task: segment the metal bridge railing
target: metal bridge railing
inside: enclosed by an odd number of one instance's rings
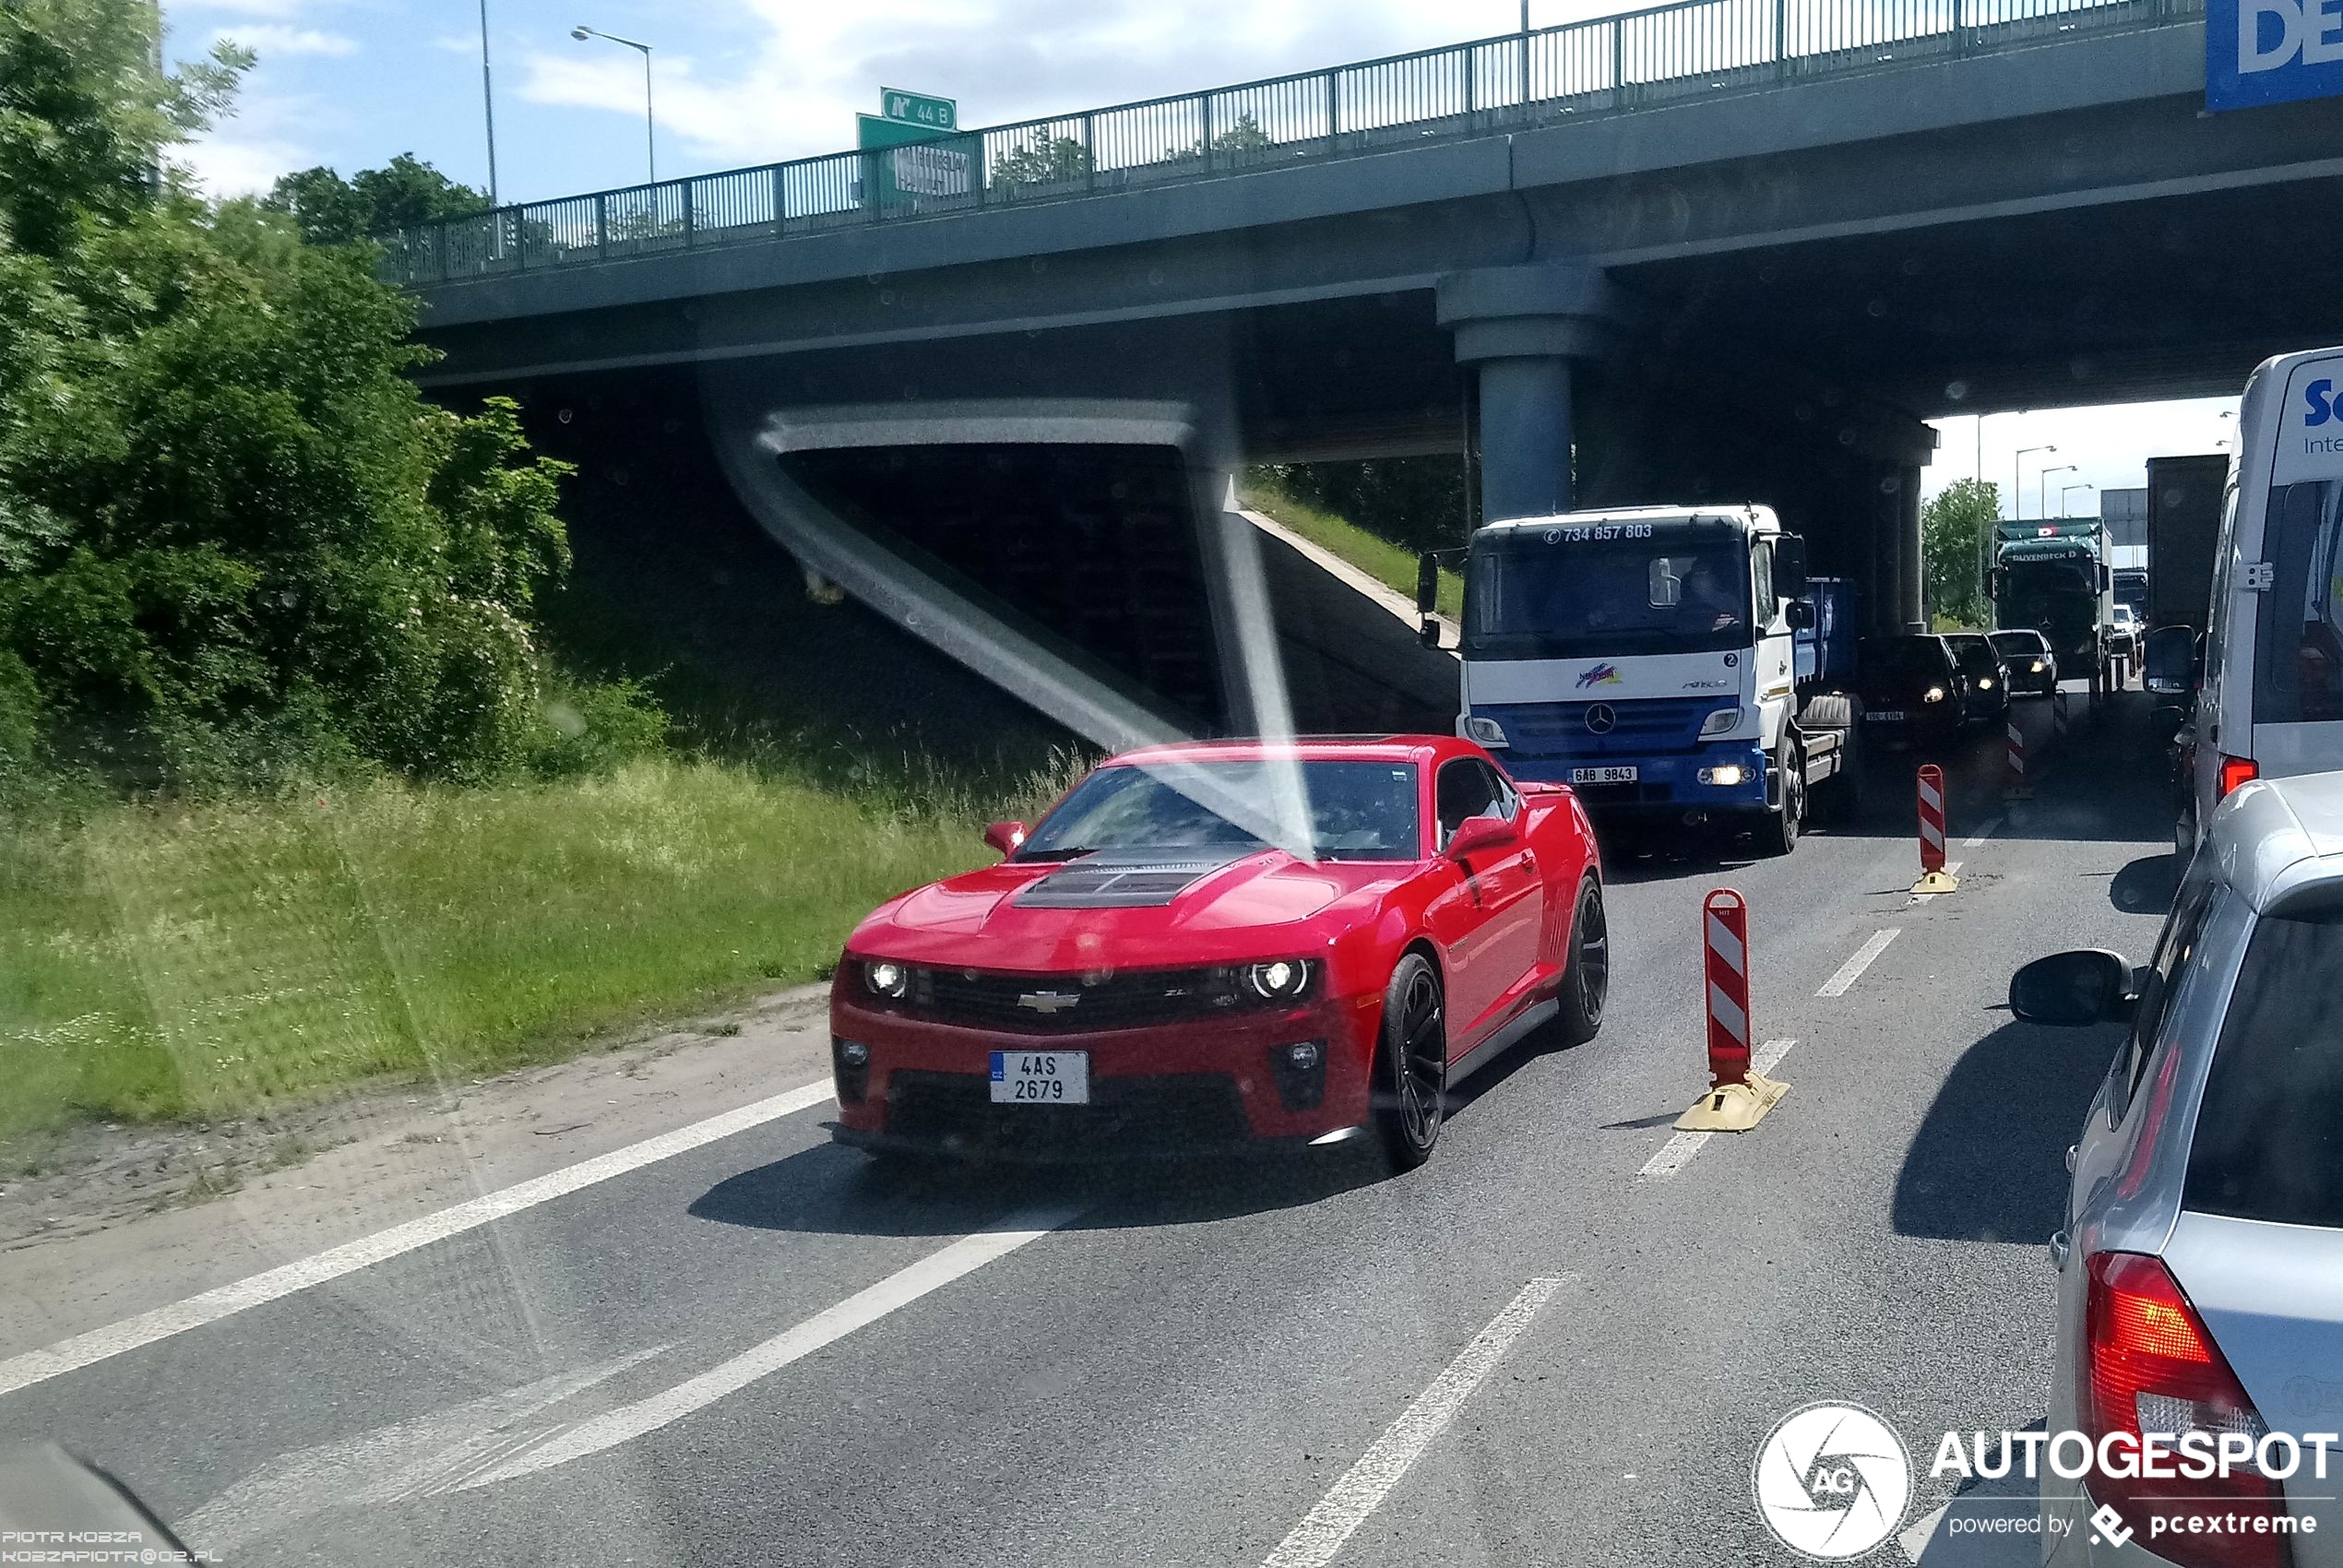
[[[2022,47],[2080,32],[2138,30],[2202,17],[2206,0],[1681,0],[1649,9],[1253,83],[955,134],[907,147],[839,153],[512,207],[425,224],[384,236],[383,278],[407,287],[568,267],[1156,186],[1446,139],[1499,134],[1708,96]]]

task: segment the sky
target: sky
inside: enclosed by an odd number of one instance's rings
[[[497,196],[511,203],[639,183],[646,175],[642,57],[629,48],[569,36],[579,24],[651,43],[660,175],[670,177],[838,151],[853,145],[855,112],[875,112],[882,85],[957,98],[963,125],[981,126],[1506,33],[1519,25],[1518,0],[485,0],[496,125]],[[409,151],[470,184],[489,184],[482,98],[481,0],[165,0],[171,55],[191,57],[231,37],[258,55],[234,115],[188,151],[186,162],[215,195],[263,191],[280,173],[324,163],[348,173]],[[2024,516],[2037,516],[2037,469],[2074,462],[2075,470],[2052,475],[2046,506],[2056,515],[2061,485],[2139,486],[2149,455],[2213,451],[2229,434],[2236,398],[1990,415],[1982,422],[1983,473],[2009,499],[2014,452],[2055,444],[2058,454],[2028,454],[2020,491]],[[1942,444],[1923,482],[1926,494],[1977,473],[1978,420],[1937,421]],[[1531,24],[1541,27],[1634,6],[1623,0],[1531,0]],[[2064,497],[2075,516],[2096,513],[2096,489]]]

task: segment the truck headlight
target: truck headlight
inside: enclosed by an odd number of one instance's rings
[[[1700,769],[1697,776],[1700,782],[1707,785],[1724,787],[1739,786],[1743,780],[1746,772],[1741,765],[1727,765],[1707,768]]]
[[[1728,733],[1737,727],[1742,718],[1742,709],[1736,706],[1715,709],[1705,718],[1699,734],[1704,738]]]
[[[1486,748],[1491,749],[1506,748],[1510,743],[1498,720],[1485,716],[1472,715],[1466,719],[1466,736]]]

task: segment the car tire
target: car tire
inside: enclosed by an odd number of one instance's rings
[[[1571,950],[1560,988],[1559,1036],[1564,1047],[1575,1046],[1594,1039],[1601,1027],[1607,998],[1610,967],[1607,919],[1600,879],[1590,873],[1583,879],[1570,932]]]
[[[1430,1157],[1444,1122],[1447,1068],[1444,992],[1437,971],[1422,954],[1411,951],[1401,957],[1386,987],[1376,1069],[1374,1122],[1387,1161],[1395,1172],[1416,1169]]]
[[[1756,852],[1765,857],[1787,856],[1794,850],[1804,814],[1806,796],[1802,752],[1792,743],[1785,743],[1778,770],[1780,779],[1778,801],[1761,816],[1753,834]]]

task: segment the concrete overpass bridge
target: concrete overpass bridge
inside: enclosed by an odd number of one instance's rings
[[[704,446],[748,512],[807,569],[1045,711],[1104,743],[1169,730],[1397,719],[1437,707],[1441,675],[1388,624],[1337,614],[1312,575],[1220,507],[1228,471],[1244,462],[1449,452],[1472,464],[1482,515],[1659,500],[1764,499],[1812,539],[1816,568],[1858,577],[1875,629],[1920,616],[1918,492],[1932,414],[2232,390],[2265,353],[2343,330],[2333,258],[2343,240],[2343,125],[2316,102],[2206,116],[2202,0],[1692,0],[1540,32],[942,138],[911,153],[850,153],[505,209],[393,237],[384,267],[420,295],[437,387],[523,393],[550,445],[593,464],[616,428]],[[1382,677],[1408,698],[1378,709],[1362,695]]]

